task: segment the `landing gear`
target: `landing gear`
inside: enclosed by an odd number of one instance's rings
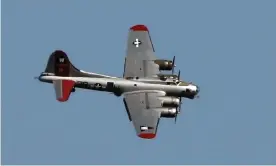
[[[71,91],[71,92],[75,92],[75,87],[73,87]]]

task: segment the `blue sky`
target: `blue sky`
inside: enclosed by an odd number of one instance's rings
[[[231,1],[146,1],[108,0],[96,1],[88,0],[76,1],[70,0],[48,1],[24,0],[5,0],[2,4],[2,107],[2,164],[276,164],[276,122],[275,89],[276,31],[276,1],[257,1],[253,0]],[[145,140],[138,138],[132,125],[128,120],[122,99],[109,94],[93,91],[77,90],[67,103],[56,102],[52,85],[40,83],[32,78],[44,70],[50,53],[56,49],[65,50],[74,66],[84,70],[117,76],[122,76],[128,31],[129,27],[136,24],[148,25],[158,58],[172,59],[175,54],[177,67],[182,71],[182,79],[196,83],[201,86],[201,98],[197,100],[184,100],[181,113],[176,124],[170,119],[162,119],[156,140]]]

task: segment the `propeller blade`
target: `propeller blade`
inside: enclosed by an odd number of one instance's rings
[[[172,70],[172,74],[174,74],[175,62],[175,56],[173,57],[172,66],[173,64]]]
[[[181,108],[182,104],[181,99],[180,97],[180,101],[179,110],[179,114],[181,112]]]
[[[180,71],[179,69],[178,76],[178,80],[180,80]]]
[[[175,117],[175,125],[176,123],[178,114],[181,112],[181,107],[182,103],[181,100],[182,98],[180,96],[180,104],[177,109],[177,113]]]
[[[180,114],[181,110],[182,102],[182,97],[178,98],[180,99],[180,102],[178,111]]]
[[[175,117],[175,122],[176,124],[178,114],[181,112],[182,98],[182,97],[179,98],[180,102],[180,103],[177,109],[177,113]]]

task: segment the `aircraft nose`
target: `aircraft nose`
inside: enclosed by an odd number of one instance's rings
[[[200,87],[198,86],[196,86],[196,92],[199,93],[200,91]]]

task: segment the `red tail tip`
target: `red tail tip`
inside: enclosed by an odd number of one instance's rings
[[[55,83],[54,82],[55,86],[55,90],[58,95],[56,96],[58,96],[57,100],[60,102],[64,102],[68,100],[70,96],[72,90],[75,84],[75,82],[71,80],[58,80],[56,81],[61,81],[61,84]],[[61,92],[60,90],[61,87]]]
[[[60,102],[64,102],[68,100],[67,98],[58,98],[57,100]]]

